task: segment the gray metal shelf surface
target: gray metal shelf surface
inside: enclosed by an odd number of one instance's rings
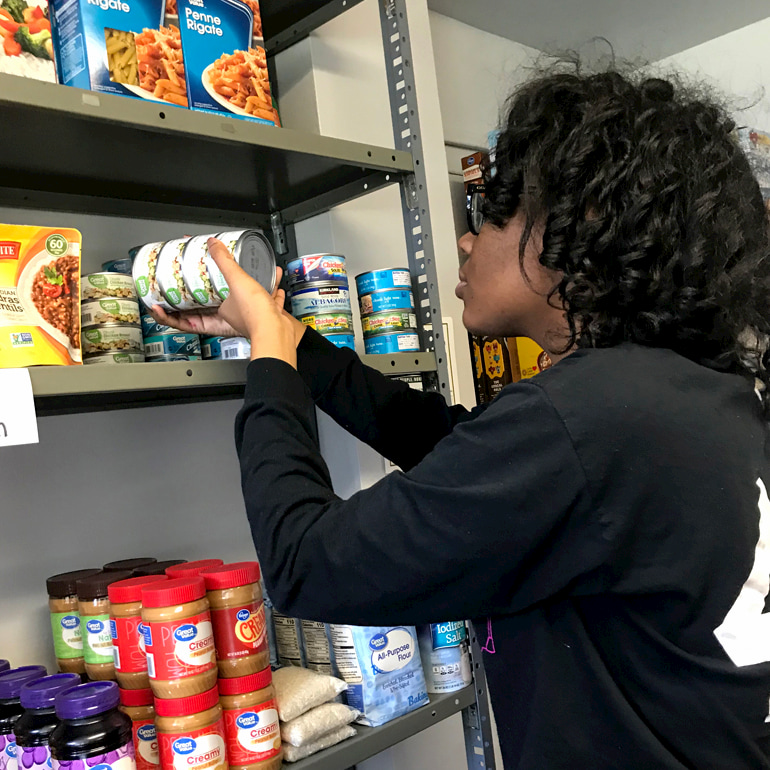
[[[241,397],[246,379],[247,360],[222,361],[206,361],[85,366],[65,366],[31,367],[30,371],[38,415],[43,415],[104,410]],[[365,355],[361,357],[366,364],[388,374],[408,374],[436,370],[435,356],[431,353],[400,353],[388,355]]]
[[[430,704],[382,726],[375,728],[356,726],[357,736],[299,762],[284,766],[300,770],[339,770],[353,766],[459,712],[475,703],[475,694],[473,685],[454,693],[430,696]]]
[[[169,105],[56,85],[0,73],[0,111],[7,136],[22,136],[35,153],[4,153],[0,195],[1,205],[155,219],[270,227],[270,215],[279,211],[288,223],[318,213],[383,186],[400,181],[401,175],[413,171],[412,156],[407,152],[191,111]]]

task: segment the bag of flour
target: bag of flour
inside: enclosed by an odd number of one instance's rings
[[[414,627],[362,627],[346,625],[332,625],[331,629],[335,660],[340,675],[348,684],[346,698],[348,705],[360,711],[362,715],[356,722],[370,726],[378,726],[424,705],[429,701]]]

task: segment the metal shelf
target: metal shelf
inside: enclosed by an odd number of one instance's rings
[[[473,685],[460,691],[444,695],[431,695],[430,704],[378,728],[356,727],[358,734],[354,737],[304,760],[284,767],[290,767],[296,770],[343,770],[365,760],[455,714],[476,703]]]
[[[245,383],[248,360],[230,361],[203,361],[148,364],[128,364],[108,366],[31,367],[30,371],[38,415],[45,415],[106,410],[216,400],[242,397]],[[406,374],[436,370],[435,356],[431,353],[401,353],[390,355],[366,355],[361,357],[367,365],[389,374]]]
[[[412,156],[406,152],[190,111],[168,105],[51,84],[0,73],[0,107],[6,136],[23,136],[27,146],[36,147],[35,153],[5,153],[0,188],[0,205],[179,221],[258,225],[269,229],[271,213],[282,212],[284,221],[296,221],[401,179],[401,175],[413,171]]]

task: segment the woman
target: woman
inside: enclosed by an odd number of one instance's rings
[[[236,432],[247,511],[270,593],[279,608],[294,616],[361,625],[414,624],[468,616],[489,631],[485,661],[506,769],[770,768],[770,615],[762,614],[770,576],[770,519],[765,342],[770,331],[770,255],[764,202],[724,110],[706,98],[664,80],[556,71],[524,84],[511,98],[497,148],[497,174],[488,186],[484,226],[459,240],[466,256],[456,294],[464,301],[464,324],[475,334],[531,337],[546,349],[556,365],[534,379],[507,386],[491,405],[468,412],[381,376],[284,313],[282,290],[272,298],[245,275],[217,242],[210,249],[233,291],[216,316],[169,317],[156,309],[158,320],[188,330],[245,334],[252,339],[252,361]],[[345,501],[335,497],[314,434],[313,403],[403,469]]]

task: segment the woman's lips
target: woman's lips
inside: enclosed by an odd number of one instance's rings
[[[455,294],[459,299],[463,299],[462,294],[464,290],[467,285],[467,282],[461,272],[459,275],[459,281],[455,289]]]

